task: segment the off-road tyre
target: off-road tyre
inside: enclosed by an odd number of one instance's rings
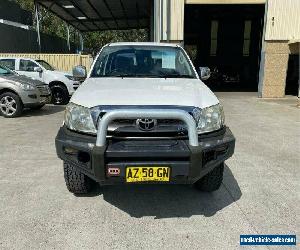
[[[69,191],[75,194],[85,194],[89,193],[90,190],[91,192],[93,181],[88,177],[80,172],[71,164],[65,162],[63,163],[64,171],[64,176],[66,185]]]
[[[194,185],[196,189],[206,192],[211,192],[215,191],[219,189],[221,185],[223,180],[224,164],[225,163],[221,163],[220,165],[216,167],[210,172],[195,183]]]

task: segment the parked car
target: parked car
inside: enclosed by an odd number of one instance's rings
[[[67,188],[74,193],[85,193],[89,191],[93,180],[103,185],[144,183],[193,184],[200,190],[211,192],[217,190],[220,186],[222,181],[224,168],[224,161],[234,154],[235,139],[231,131],[225,124],[223,109],[217,98],[211,91],[200,79],[207,79],[210,73],[208,68],[201,68],[199,76],[184,50],[178,45],[154,43],[118,43],[105,46],[97,57],[87,78],[72,97],[66,108],[64,123],[56,136],[56,148],[58,156],[64,163],[64,175]],[[86,71],[80,67],[75,67],[73,74],[78,77],[86,77]]]
[[[52,103],[59,105],[63,105],[68,103],[70,97],[76,90],[79,86],[80,82],[74,78],[72,74],[55,70],[50,64],[43,60],[37,60],[26,58],[14,58],[2,57],[0,59],[0,63],[21,75],[24,75],[43,82],[49,85],[52,95]]]
[[[6,67],[0,65],[0,114],[7,118],[11,118],[16,117],[21,115],[24,108],[39,109],[43,107],[47,103],[51,102],[51,93],[49,87],[44,83],[40,81],[29,78],[25,76],[21,76],[12,71]]]

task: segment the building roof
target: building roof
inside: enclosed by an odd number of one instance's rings
[[[35,0],[36,3],[44,7],[77,29],[83,32],[90,31],[113,30],[123,30],[149,27],[150,21],[151,0],[73,0]]]

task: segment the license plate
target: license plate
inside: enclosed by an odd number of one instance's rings
[[[170,178],[170,168],[168,167],[127,167],[126,170],[126,182],[147,182],[151,181],[156,182],[168,182]]]

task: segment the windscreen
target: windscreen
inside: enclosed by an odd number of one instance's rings
[[[8,75],[13,74],[15,73],[6,67],[1,65],[0,66],[0,75]]]
[[[35,60],[42,65],[46,70],[54,71],[54,69],[50,64],[43,60]]]
[[[179,47],[155,46],[108,46],[103,49],[98,57],[91,74],[91,77],[143,77],[166,78],[196,78],[195,73],[184,51]]]

